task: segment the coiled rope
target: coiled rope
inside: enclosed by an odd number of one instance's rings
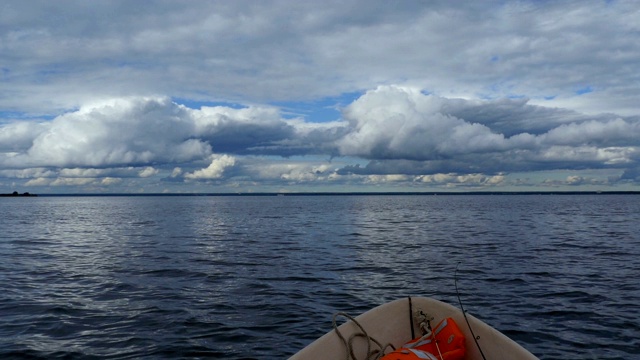
[[[339,312],[333,315],[333,326],[334,330],[346,348],[346,360],[358,360],[353,351],[353,343],[355,339],[361,337],[366,340],[367,348],[365,360],[379,360],[385,355],[385,351],[389,348],[396,350],[396,349],[392,344],[388,343],[383,346],[381,343],[369,335],[359,322],[351,316],[343,312]],[[337,319],[339,316],[345,317],[358,327],[360,331],[353,334],[346,340],[338,328]],[[376,344],[377,348],[372,349],[372,344]]]

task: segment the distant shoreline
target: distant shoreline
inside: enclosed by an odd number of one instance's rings
[[[31,194],[27,192],[21,194],[17,192],[12,192],[14,193],[4,194],[0,194],[0,197],[36,197],[39,196],[35,194]]]
[[[25,195],[2,194],[1,196],[29,196],[52,197],[149,197],[204,196],[212,197],[217,196],[222,197],[235,196],[239,197],[254,196],[408,196],[449,196],[472,195],[640,195],[640,191],[537,191],[525,191],[521,192],[499,191],[476,191],[472,192],[293,192],[289,193],[283,192],[239,193],[149,193],[145,194],[127,193],[110,193],[106,194],[100,193],[49,194]]]

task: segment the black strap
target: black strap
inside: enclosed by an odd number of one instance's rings
[[[411,339],[414,339],[415,337],[413,322],[412,300],[410,296],[408,297],[409,303],[409,321],[411,332]]]

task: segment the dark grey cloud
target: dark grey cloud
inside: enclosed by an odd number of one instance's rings
[[[489,127],[492,131],[503,134],[507,137],[523,133],[528,133],[534,135],[540,135],[546,132],[551,128],[569,123],[579,123],[591,119],[592,117],[571,110],[532,105],[530,99],[524,98],[513,99],[504,98],[491,101],[484,101],[478,100],[472,101],[460,99],[443,99],[442,111],[455,117],[460,118],[472,123],[478,123]],[[606,119],[615,115],[601,115],[600,117]]]
[[[619,179],[619,180],[624,181],[628,181],[636,183],[640,183],[640,166],[636,166],[636,167],[626,169]]]
[[[197,117],[197,130],[194,135],[200,139],[212,145],[212,151],[219,153],[247,154],[256,153],[260,154],[264,148],[268,148],[276,142],[291,138],[294,132],[293,127],[283,121],[275,109],[265,109],[261,111],[235,110],[219,107],[217,108],[205,108]]]

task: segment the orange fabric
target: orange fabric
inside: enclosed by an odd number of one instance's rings
[[[413,339],[402,347],[384,356],[382,360],[412,360],[417,359],[440,360],[463,360],[466,352],[464,335],[460,330],[455,322],[452,318],[446,318],[433,328],[433,335],[426,339],[420,340],[420,338]],[[408,346],[420,341],[418,344],[408,347]]]

